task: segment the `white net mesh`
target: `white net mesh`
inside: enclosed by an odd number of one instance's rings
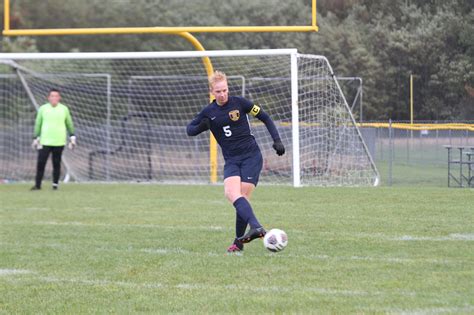
[[[36,156],[34,152],[30,149],[30,145],[33,138],[32,133],[32,127],[34,123],[35,108],[29,104],[26,93],[22,87],[21,83],[16,75],[12,74],[0,74],[0,180],[14,180],[30,178],[34,177],[35,160]]]
[[[209,101],[206,71],[201,57],[195,56],[175,58],[172,53],[165,57],[158,53],[147,58],[133,53],[124,58],[117,58],[112,54],[97,54],[95,59],[84,59],[83,54],[65,54],[56,59],[21,58],[13,60],[4,54],[0,61],[5,64],[0,68],[5,75],[0,78],[3,89],[0,119],[3,123],[0,138],[2,149],[0,157],[1,177],[21,180],[32,179],[34,175],[35,157],[29,146],[32,138],[35,108],[45,102],[47,91],[53,87],[60,89],[64,103],[71,109],[79,145],[75,151],[64,151],[64,161],[69,173],[77,181],[145,181],[190,183],[210,181],[209,134],[204,133],[196,137],[186,137],[186,125]],[[301,184],[306,185],[372,185],[379,176],[354,123],[351,113],[324,57],[298,55],[298,90]],[[288,153],[279,158],[271,147],[272,140],[264,125],[256,119],[250,118],[251,127],[264,156],[264,164],[261,176],[261,183],[293,184],[291,54],[267,55],[263,53],[255,56],[211,56],[214,69],[226,72],[229,78],[230,94],[243,96],[262,106],[275,122]],[[218,154],[218,179],[222,181],[223,158]]]

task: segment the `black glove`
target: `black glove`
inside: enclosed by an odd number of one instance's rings
[[[285,148],[281,140],[275,140],[273,144],[273,149],[275,149],[276,153],[280,156],[284,154],[285,152]]]
[[[204,117],[199,124],[199,129],[203,131],[210,129],[210,119],[206,117]]]

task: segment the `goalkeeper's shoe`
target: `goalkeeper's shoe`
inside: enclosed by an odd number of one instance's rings
[[[41,190],[41,187],[39,187],[35,185],[36,186],[34,186],[29,190],[32,191]]]
[[[243,236],[237,239],[241,242],[244,243],[248,243],[257,238],[262,238],[265,236],[266,232],[264,228],[262,227],[258,227],[260,228],[252,228]]]

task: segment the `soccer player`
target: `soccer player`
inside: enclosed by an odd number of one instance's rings
[[[76,138],[74,134],[74,128],[72,119],[68,107],[60,103],[61,98],[60,91],[56,89],[51,89],[48,94],[48,102],[40,107],[37,113],[34,130],[34,139],[32,145],[33,148],[38,150],[35,184],[30,190],[40,190],[46,164],[50,153],[52,154],[53,174],[53,179],[52,188],[57,191],[60,174],[61,160],[62,153],[66,142],[67,131],[70,137],[69,148],[72,149],[76,146]]]
[[[216,99],[202,110],[187,126],[187,136],[195,136],[209,129],[212,133],[221,147],[225,161],[224,172],[224,188],[226,198],[232,203],[236,210],[236,237],[232,245],[228,247],[228,252],[237,252],[243,250],[244,244],[265,235],[265,230],[257,219],[249,202],[252,193],[258,182],[263,162],[262,155],[254,137],[251,132],[247,114],[254,116],[265,124],[274,142],[273,147],[279,156],[285,154],[285,149],[282,143],[277,129],[269,115],[263,111],[260,106],[242,97],[229,96],[227,78],[223,72],[217,71],[209,78],[210,92]],[[249,231],[245,234],[247,225],[251,225]]]

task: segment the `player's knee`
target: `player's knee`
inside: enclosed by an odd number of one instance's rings
[[[246,183],[242,183],[241,188],[241,192],[244,197],[248,200],[250,200],[250,199],[255,187],[253,184]]]
[[[233,192],[231,191],[226,189],[224,192],[225,197],[232,203],[233,202],[232,200],[234,196]]]
[[[247,200],[250,200],[252,193],[251,191],[243,191],[242,194]]]
[[[232,203],[236,202],[234,201],[236,200],[242,196],[242,194],[240,192],[232,190],[233,189],[225,189],[225,197]]]

